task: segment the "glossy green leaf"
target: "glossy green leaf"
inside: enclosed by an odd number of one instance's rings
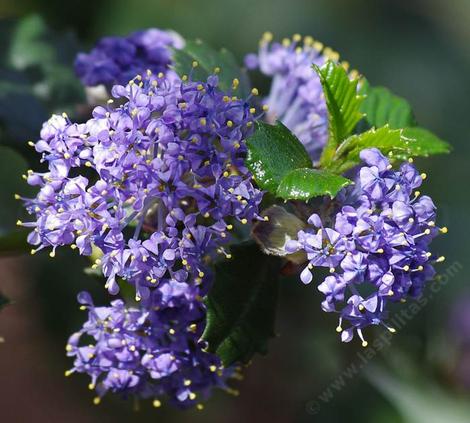
[[[365,114],[365,119],[371,127],[381,127],[387,125],[393,129],[398,129],[415,125],[416,124],[410,104],[403,98],[396,96],[389,89],[382,87],[371,87],[365,80],[360,93],[366,96],[360,108],[361,112]]]
[[[266,354],[268,340],[275,335],[274,327],[278,296],[280,262],[278,258],[264,255],[256,244],[250,242],[234,245],[231,250],[233,258],[215,265],[215,282],[206,300],[207,308],[207,325],[202,338],[208,342],[208,351],[218,354],[225,366],[240,362],[247,363],[255,353]]]
[[[328,169],[337,173],[342,173],[360,163],[360,152],[364,149],[376,147],[385,155],[392,153],[395,157],[399,158],[407,156],[406,142],[402,135],[402,130],[395,130],[391,129],[387,126],[377,129],[371,129],[359,135],[353,135],[343,142],[334,154],[334,158]]]
[[[438,154],[448,153],[452,150],[449,144],[438,137],[431,132],[423,128],[417,127],[403,129],[403,137],[408,141],[407,148],[409,156],[422,156],[427,157],[431,155]]]
[[[350,180],[339,175],[327,171],[307,168],[300,168],[292,171],[285,176],[278,187],[277,196],[287,200],[302,200],[306,201],[313,197],[325,195],[333,197],[344,187],[352,183]]]
[[[360,163],[360,153],[363,149],[372,148],[378,148],[384,155],[388,155],[392,161],[399,160],[405,160],[411,157],[427,156],[437,154],[447,153],[451,150],[450,145],[427,130],[417,127],[401,129],[392,129],[387,126],[376,129],[371,129],[361,134],[352,136],[342,143],[335,153],[334,158],[328,169],[336,173],[342,173]]]
[[[351,134],[356,125],[361,119],[363,115],[360,111],[361,104],[364,98],[357,93],[357,89],[358,79],[350,80],[346,71],[342,66],[329,60],[323,67],[313,66],[319,77],[322,85],[328,111],[329,129],[329,139],[321,157],[320,161],[323,166],[327,165],[331,160],[338,145]]]
[[[312,162],[307,152],[302,144],[283,124],[279,122],[275,125],[258,122],[254,134],[247,141],[248,153],[246,162],[248,167],[253,174],[256,181],[260,188],[267,190],[272,193],[276,194],[278,187],[285,175],[294,170],[300,168],[308,168],[312,167]]]
[[[209,75],[214,74],[214,70],[218,67],[219,88],[224,91],[232,91],[233,79],[238,79],[240,83],[237,89],[232,92],[241,98],[245,98],[249,95],[250,89],[248,79],[246,74],[238,64],[233,54],[226,49],[216,50],[200,40],[192,41],[187,41],[183,49],[173,49],[174,70],[181,76],[190,74],[192,72],[192,80],[197,81],[205,81]],[[193,62],[197,62],[197,66],[193,68]]]

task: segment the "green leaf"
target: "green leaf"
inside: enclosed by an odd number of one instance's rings
[[[377,129],[371,129],[361,134],[352,136],[342,143],[336,152],[328,170],[337,173],[342,173],[360,163],[359,153],[364,149],[376,147],[385,155],[388,155],[391,161],[401,160],[405,160],[411,157],[416,157],[420,156],[427,157],[434,154],[448,153],[451,149],[448,143],[440,139],[429,131],[419,127],[400,129],[390,129],[387,125]]]
[[[343,142],[334,154],[334,158],[331,163],[328,169],[336,173],[342,173],[360,163],[360,152],[364,149],[376,147],[385,155],[392,153],[393,157],[398,158],[408,157],[406,141],[402,136],[402,130],[395,130],[391,129],[387,126],[377,129],[371,129],[359,135],[353,135]]]
[[[362,104],[360,109],[365,115],[365,119],[370,126],[378,128],[388,124],[391,129],[398,129],[411,126],[416,124],[410,104],[403,98],[396,96],[386,88],[382,87],[371,87],[365,80],[360,92],[361,94],[365,95],[365,99]]]
[[[272,193],[276,194],[279,185],[284,177],[291,171],[300,168],[308,168],[312,167],[312,162],[307,152],[302,144],[282,123],[278,122],[275,126],[260,122],[257,122],[254,134],[246,140],[248,151],[246,163],[260,188],[267,190]]]
[[[219,88],[224,91],[232,91],[233,79],[238,79],[240,83],[236,92],[240,98],[246,98],[250,92],[249,82],[246,73],[241,69],[232,53],[225,49],[218,51],[214,49],[200,40],[188,41],[183,49],[173,49],[174,70],[181,76],[187,75],[192,71],[192,80],[197,81],[205,81],[209,75],[214,74],[215,68],[219,68],[220,72],[218,73],[219,81]],[[197,62],[198,66],[193,68],[193,62]]]
[[[418,127],[414,127],[410,128],[403,129],[403,137],[408,140],[407,149],[409,156],[422,156],[427,157],[430,155],[448,153],[451,151],[451,146],[447,143],[426,129]]]
[[[346,71],[342,66],[329,60],[324,66],[320,67],[314,65],[314,69],[318,74],[322,85],[328,111],[329,129],[329,137],[328,142],[323,152],[320,163],[325,166],[330,162],[338,145],[351,134],[358,122],[362,119],[363,115],[360,111],[361,104],[364,98],[357,94],[357,88],[358,80],[350,80]]]
[[[285,176],[281,182],[277,190],[277,196],[287,200],[302,200],[306,201],[313,197],[327,195],[333,198],[342,188],[352,183],[349,179],[327,171],[307,168],[300,168],[292,171]]]
[[[9,53],[10,61],[14,68],[19,69],[26,69],[27,67],[49,63],[56,61],[56,53],[54,49],[48,41],[49,31],[43,19],[38,15],[31,15],[20,20],[14,31]]]
[[[266,354],[268,339],[274,336],[274,324],[277,305],[279,283],[278,279],[280,264],[279,258],[263,255],[256,244],[249,242],[236,245],[232,247],[233,259],[215,264],[215,283],[206,299],[207,309],[207,325],[202,338],[208,342],[210,352],[218,354],[225,366],[238,362],[247,363],[255,353]]]

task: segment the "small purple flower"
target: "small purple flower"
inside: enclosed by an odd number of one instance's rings
[[[387,314],[386,307],[388,302],[399,302],[407,298],[420,296],[426,282],[435,275],[433,263],[442,261],[443,257],[434,257],[429,251],[429,244],[439,232],[447,232],[446,228],[438,228],[435,223],[435,207],[430,198],[413,191],[421,185],[423,178],[410,163],[403,164],[399,170],[393,170],[388,159],[375,148],[361,151],[361,158],[368,164],[359,170],[357,183],[351,203],[343,206],[333,222],[335,230],[323,227],[320,217],[314,213],[307,222],[314,227],[299,231],[297,240],[290,240],[284,248],[290,253],[301,250],[305,252],[309,262],[300,275],[302,282],[309,283],[314,279],[311,273],[315,266],[329,267],[331,274],[317,287],[325,296],[322,306],[324,311],[340,313],[338,329],[344,342],[350,341],[356,332],[365,347],[367,343],[361,330],[370,325],[382,325],[394,333],[394,329],[386,325]],[[362,296],[360,292],[368,292],[369,296]],[[343,328],[346,321],[349,325]]]
[[[102,84],[109,88],[115,84],[125,84],[139,74],[143,74],[149,70],[155,73],[169,71],[169,66],[172,62],[171,48],[180,48],[184,47],[184,41],[180,35],[174,32],[153,28],[132,33],[126,37],[103,37],[90,52],[78,54],[75,63],[75,72],[85,86],[93,87]]]
[[[96,390],[95,404],[99,403],[104,395],[109,392],[131,395],[141,398],[152,398],[154,406],[160,406],[163,401],[167,401],[177,407],[182,408],[192,407],[207,399],[214,388],[227,389],[226,380],[233,374],[234,369],[224,369],[218,357],[205,351],[205,344],[199,341],[204,326],[196,323],[204,312],[201,303],[184,303],[178,312],[178,320],[163,309],[129,308],[120,300],[113,301],[109,307],[95,307],[88,293],[80,293],[79,300],[83,309],[88,311],[88,319],[80,330],[70,337],[66,348],[68,356],[74,359],[73,367],[65,374],[86,373],[91,377],[90,388]]]
[[[269,109],[266,117],[269,123],[279,120],[285,124],[300,140],[305,146],[313,160],[317,160],[328,138],[328,119],[326,105],[321,83],[318,76],[312,67],[313,63],[321,67],[328,59],[338,61],[338,54],[309,37],[303,38],[299,35],[294,35],[292,39],[284,39],[282,43],[272,42],[272,33],[265,33],[260,43],[259,53],[255,54],[248,54],[245,58],[245,64],[249,70],[259,69],[263,74],[272,78],[270,93],[264,100]]]

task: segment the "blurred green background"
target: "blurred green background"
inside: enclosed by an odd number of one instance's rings
[[[439,423],[470,422],[470,293],[468,272],[470,252],[468,222],[470,199],[470,117],[470,0],[133,0],[106,0],[91,2],[81,0],[0,0],[0,175],[2,182],[0,198],[0,231],[15,222],[16,206],[11,206],[11,194],[17,191],[26,192],[20,176],[28,164],[10,157],[6,145],[20,153],[33,165],[34,159],[25,142],[36,138],[42,121],[53,111],[84,112],[76,107],[84,95],[71,70],[76,50],[88,50],[101,36],[123,34],[145,27],[172,28],[187,38],[201,38],[216,47],[227,46],[241,59],[245,53],[256,50],[259,37],[268,29],[279,39],[297,33],[311,35],[334,48],[375,85],[384,85],[411,102],[419,124],[430,129],[454,145],[452,155],[417,161],[421,169],[430,175],[422,189],[432,196],[438,208],[440,224],[449,226],[449,234],[436,240],[433,248],[448,258],[441,266],[444,279],[438,293],[428,293],[429,303],[409,318],[387,347],[368,359],[356,344],[341,344],[335,332],[335,318],[320,311],[321,296],[314,287],[292,282],[283,284],[277,328],[280,336],[271,342],[269,356],[256,358],[245,372],[245,380],[238,382],[239,398],[219,393],[200,411],[153,410],[145,403],[135,412],[136,404],[108,398],[98,408],[92,405],[86,379],[78,376],[67,380],[62,376],[69,363],[64,356],[64,346],[69,333],[80,326],[82,317],[75,302],[76,293],[85,288],[104,298],[101,286],[81,271],[85,262],[63,251],[54,260],[44,257],[4,257],[0,259],[0,290],[15,302],[0,313],[0,334],[6,341],[0,344],[0,422],[120,422],[153,419],[166,422],[368,422]],[[19,35],[18,19],[27,17],[29,24]],[[383,329],[368,337],[380,336]]]

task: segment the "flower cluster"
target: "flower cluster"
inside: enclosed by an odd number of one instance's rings
[[[360,168],[355,195],[356,201],[344,206],[335,218],[334,228],[323,227],[320,217],[314,213],[307,222],[317,229],[299,230],[298,240],[287,242],[286,249],[292,253],[303,249],[310,263],[301,273],[301,280],[306,284],[312,281],[312,269],[317,266],[330,268],[331,273],[317,288],[326,296],[321,306],[325,312],[335,312],[339,314],[339,324],[337,328],[343,342],[349,342],[356,332],[366,347],[367,343],[361,330],[368,325],[383,325],[394,332],[385,322],[387,318],[387,303],[405,301],[408,296],[416,297],[421,294],[424,284],[435,275],[433,263],[442,261],[443,257],[433,257],[428,245],[439,232],[447,232],[446,228],[438,228],[435,223],[435,207],[431,199],[414,190],[420,186],[426,174],[419,174],[411,163],[403,163],[398,171],[393,170],[388,159],[375,148],[361,151],[361,158],[367,166]],[[349,327],[343,328],[344,321]]]
[[[101,268],[106,280],[106,287],[112,295],[119,293],[119,280],[126,281],[135,287],[135,300],[141,302],[142,310],[157,310],[182,327],[188,327],[195,323],[191,313],[175,311],[188,307],[200,311],[202,297],[208,293],[211,283],[207,262],[215,252],[229,256],[223,246],[230,238],[230,231],[236,223],[245,224],[254,219],[261,219],[257,211],[263,193],[252,185],[251,176],[244,164],[245,140],[253,131],[253,110],[245,100],[238,99],[233,92],[225,93],[219,90],[217,75],[210,76],[206,82],[183,81],[172,75],[154,75],[149,71],[145,77],[138,76],[126,86],[113,86],[112,93],[118,106],[111,99],[106,107],[98,106],[93,110],[93,118],[83,124],[74,124],[65,116],[53,116],[44,126],[35,147],[49,167],[46,173],[28,172],[28,183],[41,187],[37,197],[25,200],[28,211],[36,217],[33,221],[18,224],[34,228],[27,240],[38,247],[32,252],[51,247],[50,256],[54,256],[57,247],[67,245],[88,257],[97,249],[101,255],[92,266]],[[76,367],[78,371],[89,371],[85,365]]]
[[[144,72],[148,69],[155,73],[167,71],[171,61],[171,48],[183,48],[184,40],[175,32],[153,28],[132,33],[126,37],[103,37],[90,52],[78,54],[75,63],[75,72],[85,86],[96,86],[102,84],[109,87],[115,84],[125,84],[137,75]]]
[[[224,369],[217,356],[204,351],[205,343],[198,340],[202,333],[205,310],[200,305],[184,303],[180,308],[169,311],[148,309],[127,308],[122,300],[114,300],[109,307],[95,307],[88,293],[81,293],[78,298],[83,310],[88,310],[88,319],[81,330],[71,336],[66,348],[69,356],[74,357],[74,367],[66,373],[67,377],[75,372],[88,373],[91,377],[90,389],[96,389],[98,395],[93,401],[98,404],[107,392],[123,393],[141,398],[152,398],[154,407],[159,407],[164,399],[181,408],[195,406],[202,408],[201,402],[207,398],[214,387],[231,391],[225,381],[235,370]],[[186,316],[186,320],[179,317]]]
[[[294,35],[292,39],[284,39],[282,43],[272,42],[272,33],[265,33],[261,41],[258,54],[250,54],[245,57],[245,64],[248,69],[258,69],[264,74],[272,78],[270,93],[265,100],[270,111],[266,118],[271,123],[278,119],[293,132],[305,146],[313,160],[317,160],[328,136],[328,120],[326,104],[321,84],[318,76],[311,65],[321,66],[328,60],[338,61],[340,55],[329,48],[324,48],[323,44],[308,36],[303,38],[299,35]]]

